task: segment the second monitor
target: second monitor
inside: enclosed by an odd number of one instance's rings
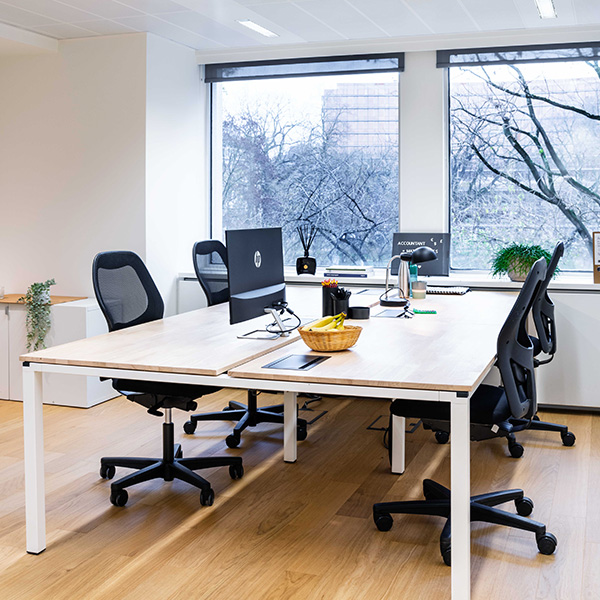
[[[259,229],[229,230],[225,232],[228,258],[228,266],[230,323],[234,324],[265,315],[265,309],[285,303],[286,295],[285,289],[282,238],[281,228],[265,228]]]

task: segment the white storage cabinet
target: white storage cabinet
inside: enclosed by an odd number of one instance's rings
[[[0,399],[22,401],[22,365],[18,358],[26,352],[26,307],[21,304],[0,304]],[[96,301],[92,299],[84,299],[52,305],[51,311],[52,325],[45,342],[48,347],[102,334],[107,332],[106,322]],[[75,376],[58,374],[43,374],[44,403],[87,408],[117,396],[109,381],[102,382],[96,377]]]

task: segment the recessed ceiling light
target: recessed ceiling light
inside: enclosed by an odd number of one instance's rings
[[[540,17],[540,18],[545,19],[557,18],[557,14],[554,5],[553,0],[535,0]]]
[[[275,33],[250,20],[238,20],[237,22],[242,25],[266,37],[272,38],[275,37],[280,37]]]

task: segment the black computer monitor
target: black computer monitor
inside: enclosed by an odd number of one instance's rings
[[[285,287],[281,228],[262,228],[264,229],[226,230],[226,241],[228,261],[229,304],[230,324],[242,322],[265,314],[265,309],[285,301]]]

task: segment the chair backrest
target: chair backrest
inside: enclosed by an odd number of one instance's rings
[[[542,351],[549,355],[555,355],[557,344],[555,318],[555,307],[547,292],[548,286],[556,270],[559,261],[564,253],[564,242],[558,242],[554,250],[546,271],[546,276],[540,288],[538,296],[535,300],[533,306],[533,319]]]
[[[164,305],[161,295],[141,258],[132,251],[109,251],[97,254],[93,261],[92,276],[95,295],[102,311],[108,323],[109,330],[113,331],[162,318],[164,313]]]
[[[200,241],[195,243],[193,249],[193,262],[195,271],[199,282],[207,298],[207,302],[209,306],[229,301],[229,291],[227,275],[227,253],[225,245],[222,242],[215,240]]]
[[[537,409],[536,391],[534,369],[534,348],[533,343],[527,331],[527,320],[534,301],[538,294],[546,273],[546,260],[542,258],[534,263],[508,316],[500,332],[497,343],[497,364],[513,418],[532,418]]]

